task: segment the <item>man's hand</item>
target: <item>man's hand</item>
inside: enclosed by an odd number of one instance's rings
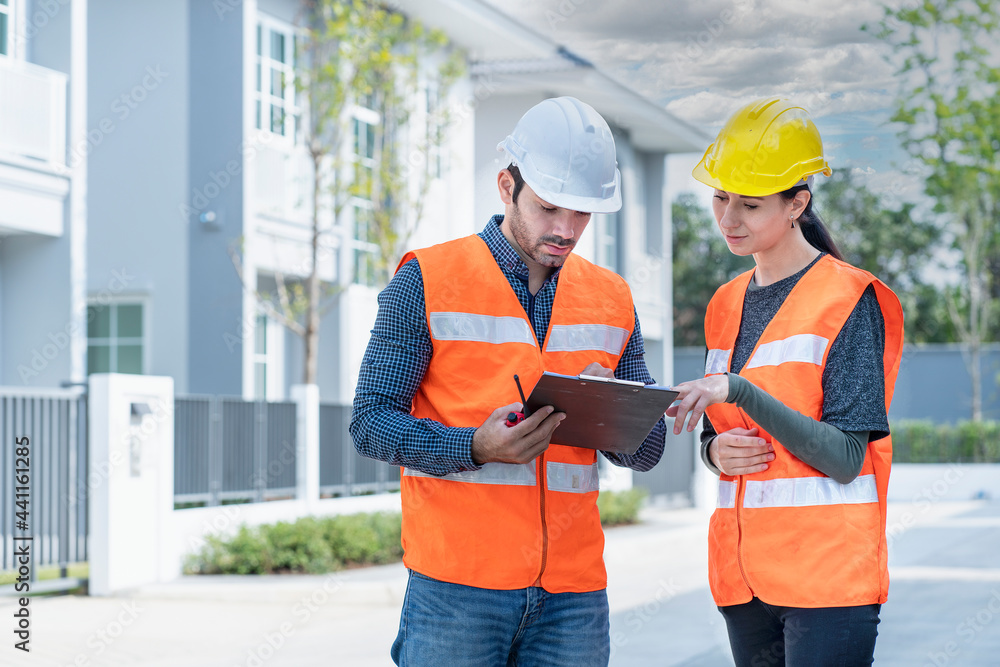
[[[666,411],[666,416],[675,418],[673,433],[678,436],[683,429],[685,416],[689,414],[687,430],[691,433],[703,415],[707,407],[712,404],[725,402],[729,394],[729,378],[725,375],[714,375],[678,384],[672,388],[679,391],[677,399],[679,404],[670,406]]]
[[[732,476],[756,473],[766,470],[769,462],[775,458],[773,446],[760,437],[756,437],[758,432],[757,428],[748,429],[734,428],[715,437],[710,444],[708,450],[709,458],[718,469],[728,475]]]
[[[591,362],[584,370],[579,373],[579,375],[588,375],[596,377],[610,378],[614,379],[614,370],[604,367],[596,362]]]
[[[554,430],[565,417],[565,412],[553,413],[553,406],[545,406],[511,428],[506,425],[506,417],[511,412],[520,411],[522,407],[519,402],[496,409],[475,432],[472,444],[472,459],[478,465],[490,462],[496,462],[520,464],[530,462],[547,449]]]

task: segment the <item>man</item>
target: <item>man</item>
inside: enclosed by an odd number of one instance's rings
[[[402,485],[404,562],[411,573],[392,656],[397,665],[607,665],[610,649],[603,534],[596,505],[598,478],[596,451],[559,445],[557,427],[565,415],[548,406],[511,427],[504,420],[521,406],[513,376],[518,373],[528,392],[543,371],[596,374],[653,383],[643,359],[643,342],[628,286],[621,277],[571,254],[594,212],[611,213],[621,208],[620,179],[611,129],[597,111],[572,97],[545,100],[528,111],[498,149],[507,152],[512,164],[498,173],[497,184],[506,214],[493,217],[482,233],[407,254],[379,300],[378,315],[361,368],[350,430],[360,454],[404,467]],[[634,455],[603,453],[614,464],[645,471],[660,461],[666,429],[662,418]]]

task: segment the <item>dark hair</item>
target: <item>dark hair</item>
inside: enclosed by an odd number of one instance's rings
[[[813,209],[814,199],[811,195],[806,207],[798,219],[804,237],[811,245],[821,251],[829,254],[839,260],[843,260],[843,257],[832,237],[819,216]],[[792,200],[799,191],[810,191],[808,185],[798,185],[779,193],[786,202]]]
[[[513,204],[516,206],[518,197],[525,183],[519,172],[519,168],[515,165],[512,162],[507,168],[511,175],[514,181],[514,187],[512,197]]]

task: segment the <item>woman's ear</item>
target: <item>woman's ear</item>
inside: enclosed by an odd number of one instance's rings
[[[804,189],[796,193],[791,203],[791,214],[793,218],[798,219],[805,210],[811,198],[811,194],[810,191]]]

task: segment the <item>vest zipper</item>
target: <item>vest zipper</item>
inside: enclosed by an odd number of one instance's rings
[[[743,475],[738,476],[738,485],[736,493],[736,500],[735,504],[738,532],[737,557],[738,564],[742,579],[754,597],[756,597],[746,575],[743,565],[742,556],[742,534],[743,530],[741,513],[742,505],[742,500],[741,491],[743,491],[745,486],[745,479]]]
[[[539,573],[534,585],[541,587],[541,578],[546,565],[547,555],[547,528],[545,512],[545,487],[546,481],[544,473],[545,467],[544,453],[538,457],[537,471],[539,494],[542,537],[541,563]]]

